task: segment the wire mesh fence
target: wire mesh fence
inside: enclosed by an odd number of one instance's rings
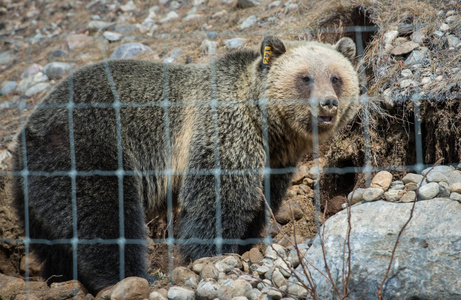
[[[289,175],[301,171],[295,166],[275,167],[271,165],[271,151],[270,115],[269,111],[271,106],[309,105],[311,114],[312,150],[316,167],[312,169],[316,183],[314,187],[315,221],[317,229],[321,226],[322,205],[321,196],[322,191],[321,178],[322,174],[337,174],[345,176],[363,174],[366,186],[370,185],[372,174],[382,169],[420,172],[429,165],[424,163],[423,143],[420,106],[424,100],[417,90],[411,100],[413,107],[413,128],[416,158],[413,164],[380,166],[375,163],[370,134],[370,117],[377,100],[375,96],[371,97],[365,92],[360,97],[360,109],[358,115],[363,132],[364,159],[362,165],[340,167],[320,165],[321,145],[319,140],[318,109],[320,99],[282,99],[276,100],[266,97],[267,73],[262,72],[262,97],[257,99],[220,99],[218,90],[223,83],[217,79],[217,56],[210,57],[208,71],[209,99],[187,99],[181,102],[174,100],[178,95],[171,95],[171,82],[177,73],[171,75],[172,65],[165,63],[157,65],[161,70],[161,91],[146,91],[160,94],[156,101],[138,101],[134,99],[127,99],[125,91],[120,91],[113,73],[114,68],[109,59],[105,47],[101,46],[103,61],[100,65],[106,75],[101,80],[107,81],[110,92],[110,101],[98,101],[97,95],[89,102],[85,103],[76,98],[82,97],[81,82],[75,83],[75,69],[70,72],[63,94],[67,94],[67,100],[54,103],[29,103],[24,93],[17,102],[2,102],[1,109],[19,110],[21,127],[17,140],[19,168],[14,171],[0,171],[0,176],[19,178],[22,188],[25,237],[19,240],[1,239],[2,243],[23,243],[25,248],[25,277],[28,284],[29,272],[29,255],[34,244],[48,246],[63,245],[71,252],[72,270],[71,278],[80,280],[79,249],[86,245],[115,245],[118,249],[117,275],[120,280],[127,276],[126,269],[130,268],[126,263],[127,244],[147,246],[146,238],[132,238],[133,234],[127,235],[127,198],[132,197],[127,187],[127,178],[133,178],[147,184],[159,184],[154,180],[161,180],[165,187],[164,204],[167,214],[167,238],[152,240],[157,244],[167,244],[169,272],[174,270],[174,250],[177,245],[200,247],[212,246],[211,254],[220,255],[227,249],[236,249],[240,246],[262,243],[269,245],[273,242],[270,231],[271,214],[264,204],[264,224],[266,229],[262,238],[232,238],[223,224],[223,200],[223,186],[228,178],[241,177],[249,180],[255,176],[262,179],[259,186],[263,187],[261,193],[270,207],[272,198],[271,179],[278,175]],[[258,123],[261,128],[261,143],[264,155],[263,164],[256,168],[235,169],[227,167],[234,164],[223,163],[222,133],[224,124],[221,118],[222,111],[249,110],[257,108],[260,113]],[[66,217],[65,221],[71,224],[71,235],[66,238],[47,239],[41,237],[36,228],[31,228],[30,213],[30,197],[37,197],[29,189],[30,182],[40,178],[54,178],[68,178],[69,182],[66,189],[55,191],[70,194],[70,219]],[[115,239],[102,233],[92,238],[81,238],[79,234],[79,198],[83,190],[78,181],[82,178],[89,178],[86,183],[97,177],[115,178],[117,194],[116,219],[118,235]],[[188,176],[210,181],[214,207],[211,228],[205,229],[213,232],[208,238],[178,237],[174,225],[178,216],[174,212],[179,196],[175,183],[176,177],[184,178]],[[51,144],[60,146],[62,141],[68,142],[68,170],[60,167],[53,170],[53,159],[48,159],[49,167],[29,169],[30,160],[37,157],[37,153],[30,153],[28,146],[27,119],[30,109],[35,109],[32,115],[46,110],[65,115],[67,137]],[[209,115],[207,128],[212,147],[205,154],[212,158],[210,164],[202,168],[175,168],[174,139],[178,129],[173,111],[192,108],[199,115]],[[95,169],[79,168],[78,161],[82,157],[77,154],[82,139],[80,125],[74,122],[83,120],[78,111],[108,110],[112,116],[107,121],[114,122],[115,152],[108,153],[113,161],[106,171],[99,163],[94,163]],[[165,153],[157,167],[146,166],[136,167],[127,164],[127,155],[134,155],[124,153],[124,140],[128,139],[125,126],[129,122],[123,119],[123,114],[131,109],[140,111],[148,109],[160,120],[155,123],[163,137],[156,137],[162,149],[152,149]],[[353,36],[356,44],[359,64],[363,64],[364,48],[362,33],[367,32],[375,33],[378,28],[371,26],[354,26],[341,29],[339,33],[329,28],[324,32]],[[234,194],[246,194],[245,190],[234,190]],[[138,195],[148,192],[150,187],[145,187]],[[254,159],[241,157],[236,152],[235,159]],[[193,128],[190,133],[194,135],[199,128]],[[30,65],[32,59],[28,56],[26,64]],[[238,139],[240,133],[234,133],[233,138]],[[319,32],[318,30],[307,34],[310,36]],[[77,125],[79,133],[74,132]],[[92,211],[85,209],[85,214]],[[52,151],[46,155],[53,155]]]

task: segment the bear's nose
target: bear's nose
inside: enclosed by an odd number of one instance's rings
[[[338,106],[338,100],[335,98],[326,98],[321,100],[320,105],[324,108],[330,109],[339,107]]]

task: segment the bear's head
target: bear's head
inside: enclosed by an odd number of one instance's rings
[[[310,140],[312,139],[312,127],[317,125],[320,140],[327,137],[350,121],[357,111],[359,104],[359,84],[358,75],[352,64],[356,54],[356,48],[354,42],[349,38],[342,38],[334,45],[315,42],[284,42],[274,37],[266,37],[262,44],[261,50],[263,58],[263,66],[267,67],[266,94],[270,109],[287,123],[291,129]]]

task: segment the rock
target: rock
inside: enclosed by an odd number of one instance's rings
[[[263,256],[257,247],[254,247],[250,249],[249,254],[249,259],[252,264],[256,264],[261,262],[261,260],[265,258]]]
[[[287,257],[285,248],[280,245],[276,244],[272,244],[266,247],[265,256],[267,258],[274,259],[274,260],[279,258],[280,257],[286,258]]]
[[[195,294],[194,291],[191,290],[186,288],[175,286],[174,286],[170,288],[168,292],[168,299],[173,300],[193,300],[195,299],[194,294]]]
[[[74,35],[69,35],[67,38],[67,43],[68,47],[72,50],[86,47],[87,46],[94,43],[94,39],[91,37],[84,34],[72,34]]]
[[[350,201],[352,205],[362,201],[364,200],[363,198],[363,194],[365,191],[365,189],[359,188],[355,190],[354,190],[348,194],[348,198],[347,196],[348,201]]]
[[[423,77],[421,81],[421,85],[422,83],[423,85],[431,83],[432,81],[430,77]]]
[[[243,21],[243,23],[239,26],[239,30],[244,30],[253,26],[257,24],[257,17],[253,15],[252,15]]]
[[[261,265],[263,266],[259,266],[256,270],[257,272],[260,276],[264,276],[269,270],[269,267],[265,265]]]
[[[52,62],[48,64],[43,68],[43,73],[44,73],[51,79],[60,79],[71,72],[71,71],[74,67],[73,63],[56,62]]]
[[[0,52],[0,65],[7,65],[14,61],[13,60],[15,56],[14,55],[11,51],[3,51],[5,52]]]
[[[302,218],[304,214],[301,208],[298,204],[294,202],[290,203],[287,202],[282,205],[277,213],[275,217],[277,222],[278,222],[283,225],[284,225],[290,222],[294,217],[294,220],[298,220]]]
[[[25,78],[20,81],[16,89],[20,91],[18,92],[24,93],[30,88],[39,83],[44,83],[49,81],[49,78],[44,73],[40,72],[36,74],[29,76]]]
[[[116,48],[112,54],[111,53],[110,59],[123,59],[130,58],[144,51],[153,52],[151,48],[140,43],[128,43],[120,46]]]
[[[420,197],[424,200],[426,200],[434,198],[438,195],[439,191],[439,186],[437,183],[433,182],[432,182],[430,183],[429,183],[420,187],[418,193]]]
[[[120,9],[124,12],[128,12],[136,10],[137,7],[136,7],[135,3],[131,0],[126,4],[121,6]]]
[[[29,258],[27,262],[27,267],[29,270],[29,276],[39,276],[41,271],[41,264],[33,254],[29,254]],[[20,265],[20,269],[22,273],[25,273],[26,269],[26,256],[21,257]],[[0,156],[0,160],[1,162],[1,158]]]
[[[288,282],[280,271],[276,268],[273,273],[272,275],[272,279],[273,285],[274,283],[276,287],[280,287],[286,285],[288,285]]]
[[[280,1],[274,1],[268,4],[268,8],[269,10],[273,8],[278,7],[280,6],[282,2]]]
[[[180,286],[184,285],[186,281],[192,278],[193,280],[198,281],[199,276],[194,272],[188,268],[179,266],[181,267],[174,268],[172,278],[175,285],[179,285]]]
[[[308,250],[309,246],[306,244],[299,244],[295,247],[296,246],[290,246],[289,249],[290,249],[289,252],[287,259],[287,260],[291,265],[294,269],[295,268],[300,264],[300,257],[304,257],[305,252]],[[298,249],[295,248],[297,247]]]
[[[247,298],[250,300],[258,300],[263,298],[261,298],[262,294],[261,291],[256,288],[254,288],[249,292],[247,294]]]
[[[191,20],[196,19],[203,17],[203,15],[199,14],[190,14],[183,18],[183,21],[186,22]]]
[[[116,284],[112,290],[110,297],[111,300],[132,299],[132,300],[137,299],[149,298],[149,285],[147,280],[143,278],[137,277],[127,277],[121,281]]]
[[[88,293],[84,286],[78,281],[74,280],[69,281],[52,283],[50,286],[50,290],[46,292],[47,299],[69,299],[67,298],[76,299],[83,299]]]
[[[26,90],[25,95],[28,98],[33,97],[51,88],[51,86],[49,83],[43,82],[41,83],[39,83]]]
[[[13,299],[13,296],[26,289],[26,284],[24,280],[19,278],[9,276],[2,274],[0,274],[0,296],[4,299]]]
[[[48,56],[48,61],[50,61],[52,62],[57,60],[64,59],[68,57],[68,53],[66,51],[59,49],[52,51]]]
[[[113,42],[118,41],[122,39],[123,35],[119,33],[111,31],[105,31],[103,34],[104,38],[109,41]]]
[[[375,201],[380,199],[384,194],[384,190],[381,188],[366,188],[363,194],[363,200],[368,201]]]
[[[218,37],[219,36],[218,32],[214,31],[210,31],[206,33],[205,36],[206,38],[210,39],[214,39]]]
[[[408,69],[404,69],[403,71],[402,69],[401,75],[404,77],[412,77],[413,75],[412,71]]]
[[[413,65],[421,63],[425,57],[428,50],[426,47],[422,47],[421,50],[414,50],[404,62],[405,65]]]
[[[448,24],[444,23],[439,27],[439,29],[440,31],[445,32],[449,30],[450,28],[450,26]]]
[[[182,52],[182,49],[178,48],[177,48],[175,49],[171,52],[171,53],[170,57],[175,58],[179,56]]]
[[[7,95],[13,93],[16,89],[18,85],[19,84],[15,81],[6,81],[4,85],[2,87],[0,91],[0,95],[5,96],[3,95]]]
[[[23,79],[37,74],[42,72],[43,68],[42,66],[34,63],[35,64],[30,65],[21,75],[21,79]]]
[[[446,199],[435,199],[431,201],[421,201],[416,204],[413,218],[400,238],[394,260],[382,295],[386,299],[419,298],[417,299],[445,298],[454,299],[461,298],[461,291],[455,282],[459,282],[459,272],[461,244],[461,205],[457,202]],[[405,222],[407,222],[412,204],[395,203],[381,201],[352,207],[350,245],[352,253],[351,262],[351,274],[349,287],[355,287],[347,297],[351,299],[375,299],[387,269],[397,236]],[[342,211],[328,219],[325,224],[324,243],[327,255],[326,259],[334,281],[340,291],[342,291],[343,250],[347,224],[347,212]],[[320,299],[332,299],[336,296],[328,280],[314,268],[310,269]],[[313,245],[306,254],[306,259],[326,274],[322,248],[319,236],[316,236]],[[296,270],[300,277],[308,284],[300,266]],[[439,270],[444,270],[439,276],[435,276]],[[297,281],[291,277],[292,282]]]
[[[203,40],[201,45],[202,53],[211,55],[212,56],[216,54],[217,46],[217,42],[208,40],[204,39],[206,40]]]
[[[422,181],[423,177],[422,175],[411,173],[409,173],[403,177],[402,181],[406,184],[412,182],[410,183],[414,183],[418,184]]]
[[[104,30],[114,25],[116,23],[112,22],[107,22],[95,20],[91,21],[90,21],[87,27],[87,29],[91,32],[103,31]]]
[[[372,180],[370,187],[375,188],[380,188],[384,190],[385,191],[390,187],[392,180],[393,177],[391,173],[387,171],[381,171],[377,173]]]
[[[232,50],[242,46],[246,43],[246,39],[242,38],[232,38],[234,39],[230,39],[224,40],[224,44],[226,45],[226,49],[228,50]]]
[[[238,0],[237,2],[237,6],[240,8],[246,8],[258,6],[260,5],[260,0]]]
[[[444,174],[454,171],[454,168],[450,166],[447,166],[441,165],[439,166],[431,167],[424,169],[421,173],[422,175],[426,175],[429,172],[440,172]]]
[[[457,37],[453,35],[452,36],[451,34],[447,36],[447,42],[449,47],[455,47],[459,44],[461,40]]]
[[[179,16],[176,12],[172,11],[168,13],[165,18],[162,19],[158,22],[162,23],[165,23],[173,20],[179,18]]]
[[[452,192],[450,195],[450,199],[457,201],[461,203],[461,194],[456,192]]]
[[[122,24],[120,25],[115,25],[113,29],[114,32],[124,35],[129,35],[136,34],[140,31],[139,30],[135,25],[129,24]]]
[[[386,200],[391,202],[395,202],[400,200],[400,192],[401,191],[392,189],[384,193],[384,195]]]
[[[287,3],[286,6],[286,11],[289,12],[295,10],[299,10],[299,5],[295,3]]]
[[[412,41],[407,41],[395,47],[391,52],[392,55],[396,56],[403,55],[409,53],[418,47],[420,45]]]
[[[461,183],[454,183],[453,185],[452,183],[450,190],[451,188],[451,192],[453,192],[460,193],[461,195]]]
[[[174,62],[174,58],[170,57],[165,58],[162,62],[168,64],[169,63],[173,63]]]
[[[212,300],[216,298],[218,298],[219,294],[220,284],[219,284],[213,279],[206,279],[201,281],[200,282],[196,290],[195,295],[196,299],[201,300]]]
[[[193,262],[192,265],[192,269],[195,273],[200,274],[201,271],[205,265],[209,262],[211,258],[209,257],[205,257],[198,259]]]
[[[207,279],[211,279],[218,280],[219,275],[219,271],[218,270],[212,262],[208,262],[208,263],[204,265],[200,272],[200,280]]]
[[[303,287],[300,283],[296,283],[294,284],[290,284],[288,287],[288,293],[289,293],[297,297],[298,298],[304,299],[307,297],[308,293],[307,289]]]
[[[241,261],[235,256],[228,256],[215,263],[215,267],[217,268],[219,272],[224,272],[226,273],[231,271],[232,269],[241,267]]]
[[[149,300],[167,300],[168,298],[166,297],[161,293],[157,291],[154,291],[149,294]]]
[[[441,181],[442,182],[438,182],[439,188],[439,192],[438,197],[447,198],[450,196],[450,191],[448,183]]]
[[[252,289],[252,288],[251,284],[243,280],[238,279],[233,281],[230,285],[226,286],[227,285],[222,285],[219,290],[219,294],[218,298],[221,300],[230,300],[235,297],[244,296],[249,293]]]
[[[415,202],[416,200],[416,192],[414,191],[406,191],[408,192],[403,192],[403,195],[401,195],[400,200],[400,201],[404,203]]]
[[[426,177],[426,180],[429,182],[449,182],[448,178],[442,173],[441,172],[433,171],[434,172],[429,172]]]
[[[391,44],[398,36],[398,31],[396,30],[391,30],[393,31],[389,31],[384,34],[384,40],[385,44]]]

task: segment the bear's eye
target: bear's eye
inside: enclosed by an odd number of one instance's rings
[[[313,81],[311,77],[307,75],[305,75],[301,77],[302,81],[307,84],[311,84],[312,82]]]
[[[341,81],[341,79],[337,76],[332,76],[330,80],[331,80],[331,83],[335,85],[340,83]]]

